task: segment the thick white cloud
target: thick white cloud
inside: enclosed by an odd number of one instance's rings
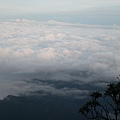
[[[6,83],[3,82],[4,77],[1,77],[1,85],[0,89],[5,92],[6,96],[6,89],[10,89],[12,88],[17,91],[21,92],[20,88],[15,86],[17,81],[21,85],[22,80],[17,79],[13,81],[13,77],[8,80],[9,76],[14,74],[15,76],[25,74],[30,74],[34,76],[34,73],[52,73],[52,75],[46,75],[35,77],[38,78],[42,78],[52,80],[72,82],[77,81],[78,83],[83,82],[87,83],[96,80],[103,80],[107,77],[116,77],[120,72],[120,30],[120,26],[97,26],[76,24],[60,23],[52,20],[47,22],[40,22],[25,20],[21,20],[17,19],[16,21],[0,22],[0,76],[8,76]],[[61,95],[65,93],[66,94],[72,94],[70,88],[54,89],[56,88],[52,87],[51,93],[55,94],[59,93]],[[24,83],[24,88],[26,85],[26,90],[23,89],[23,91],[29,91],[29,85]],[[78,89],[74,88],[72,91],[78,92]],[[31,88],[37,90],[31,85],[30,83]],[[38,87],[42,90],[42,85]],[[88,76],[85,79],[84,76]],[[48,84],[46,87],[50,87]],[[78,73],[75,75],[76,71]],[[7,93],[9,94],[14,92]]]

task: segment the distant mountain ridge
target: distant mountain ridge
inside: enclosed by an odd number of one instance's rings
[[[78,112],[80,106],[83,102],[85,100],[71,99],[66,97],[50,96],[41,96],[43,97],[37,96],[16,96],[8,95],[7,97],[0,101],[0,120],[81,120],[79,119],[85,120]]]

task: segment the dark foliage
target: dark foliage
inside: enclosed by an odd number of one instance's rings
[[[120,120],[120,81],[117,83],[112,83],[108,85],[104,93],[99,91],[92,92],[90,95],[90,100],[84,105],[79,109],[79,112],[83,115],[88,119],[103,120]],[[120,80],[119,77],[118,80]]]

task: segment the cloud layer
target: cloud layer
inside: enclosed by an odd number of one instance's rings
[[[63,23],[51,20],[47,22],[40,22],[25,20],[21,20],[17,19],[16,21],[0,22],[0,67],[1,83],[5,86],[11,83],[7,88],[8,89],[13,86],[12,84],[18,83],[21,84],[22,80],[8,80],[8,78],[6,83],[2,82],[4,77],[13,75],[18,76],[30,75],[29,81],[31,77],[40,79],[45,80],[47,79],[52,80],[74,82],[76,79],[77,83],[83,82],[87,83],[93,81],[97,78],[101,77],[101,81],[108,77],[115,77],[119,74],[120,70],[120,39],[120,26],[102,26],[74,24]],[[59,94],[66,93],[64,91],[70,91],[65,94],[69,93],[72,89],[64,87],[57,91],[52,85],[52,91],[50,92],[56,91],[56,93],[62,92]],[[78,92],[79,90],[75,88],[72,88],[73,91]],[[32,89],[36,89],[31,85],[34,83],[30,83]],[[29,85],[24,82],[24,87]],[[50,89],[46,84],[46,90]],[[2,87],[4,92],[5,87]],[[43,87],[38,87],[41,89]],[[26,90],[27,92],[27,87]]]

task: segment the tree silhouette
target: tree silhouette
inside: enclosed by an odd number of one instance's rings
[[[79,112],[83,115],[88,119],[103,120],[120,120],[120,80],[119,77],[117,77],[119,81],[119,82],[115,83],[112,83],[108,85],[104,93],[99,91],[92,92],[90,95],[90,100],[84,105],[79,109]]]

